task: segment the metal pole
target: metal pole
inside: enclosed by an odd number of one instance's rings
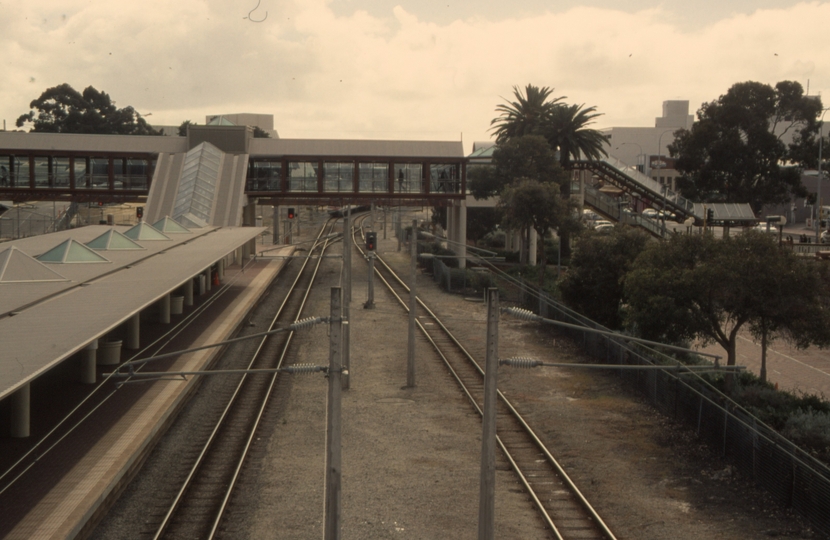
[[[326,466],[325,523],[325,540],[340,540],[341,486],[341,353],[341,329],[342,325],[341,312],[341,289],[337,287],[331,287],[330,336],[329,378],[327,408]]]
[[[278,239],[279,235],[279,206],[273,206],[273,213],[272,217],[273,223],[272,222],[273,234],[273,239],[272,243],[275,245],[279,243]]]
[[[343,317],[345,321],[343,329],[343,344],[342,363],[346,372],[342,379],[342,389],[350,389],[350,323],[351,283],[351,265],[352,245],[353,241],[351,223],[351,207],[349,207],[345,215],[344,230],[344,266]]]
[[[386,240],[387,238],[387,208],[385,205],[383,208],[383,239]]]
[[[479,519],[478,526],[478,540],[493,540],[495,523],[495,458],[496,436],[496,416],[498,349],[499,298],[497,288],[488,288],[488,310],[486,344],[483,421],[480,481]]]
[[[397,245],[397,251],[400,252],[402,245],[402,238],[401,240],[402,232],[402,224],[401,207],[398,205],[397,210],[396,235],[398,240]]]
[[[367,254],[368,260],[368,297],[367,301],[364,305],[364,309],[370,309],[374,308],[374,288],[373,284],[374,266],[374,259],[375,257],[373,252],[369,251]]]
[[[417,220],[413,218],[412,225],[412,233],[410,237],[411,249],[411,264],[410,293],[408,340],[407,371],[407,380],[406,387],[415,387],[415,349],[416,305],[416,271],[417,249]]]

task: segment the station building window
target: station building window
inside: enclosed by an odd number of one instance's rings
[[[247,184],[247,191],[281,191],[281,183],[282,161],[266,160],[268,161],[250,161],[249,166]]]
[[[296,192],[317,192],[317,171],[319,164],[312,162],[289,162],[288,166],[289,182],[289,191]]]
[[[388,175],[389,167],[387,163],[359,163],[359,192],[384,193],[388,192]]]
[[[131,190],[145,190],[149,189],[148,180],[152,175],[151,162],[146,159],[127,158],[125,161],[125,169],[124,188]]]
[[[324,165],[324,175],[323,190],[326,192],[353,192],[354,166],[354,162],[326,162]]]
[[[430,191],[433,193],[460,193],[461,186],[460,177],[460,164],[432,164],[430,167]]]
[[[68,188],[70,184],[70,159],[67,157],[56,157],[52,159],[52,166],[51,170],[52,182],[53,187],[62,188]]]
[[[91,157],[89,160],[89,188],[94,189],[109,189],[109,158],[103,157]]]
[[[404,163],[402,164],[395,164],[394,169],[394,193],[423,193],[422,170],[422,165],[419,163]]]
[[[14,187],[25,188],[29,187],[30,169],[28,156],[11,156],[11,175],[10,186]]]
[[[89,176],[88,172],[89,168],[89,157],[76,157],[73,164],[75,183],[75,188],[87,188],[89,184]]]
[[[50,184],[50,158],[37,156],[34,159],[34,176],[35,188],[48,188]]]

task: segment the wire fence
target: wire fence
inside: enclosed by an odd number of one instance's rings
[[[805,517],[815,529],[825,535],[830,535],[830,468],[766,425],[728,397],[694,374],[663,371],[639,371],[619,370],[617,374],[636,388],[660,411],[694,428],[698,436],[731,461],[740,472],[756,481],[785,505],[791,507]],[[597,361],[610,364],[653,365],[665,364],[667,359],[657,351],[628,343],[622,339],[574,329],[560,328],[563,332],[582,345],[586,352]],[[545,318],[602,330],[606,329],[547,296],[537,296],[535,291],[522,302]],[[528,306],[530,297],[539,297],[538,306]]]
[[[693,428],[699,437],[733,463],[736,469],[762,486],[784,505],[789,506],[806,518],[817,532],[830,536],[830,468],[765,424],[698,375],[690,372],[647,370],[617,370],[617,374],[644,395],[655,408]],[[622,338],[594,333],[587,329],[609,330],[565,306],[522,279],[512,276],[481,259],[498,283],[501,297],[505,303],[516,303],[546,318],[587,328],[583,330],[562,327],[557,328],[583,347],[584,351],[598,363],[634,365],[676,365],[677,361],[653,349],[628,342]],[[446,281],[452,277],[452,269],[435,259],[432,270],[437,281]]]

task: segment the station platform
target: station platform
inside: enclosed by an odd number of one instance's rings
[[[198,382],[194,377],[184,383],[180,380],[167,380],[124,386],[143,387],[135,391],[136,397],[127,411],[119,411],[117,418],[108,418],[114,411],[96,410],[101,419],[89,418],[90,422],[108,426],[89,450],[89,440],[80,435],[67,436],[56,450],[69,468],[56,474],[56,479],[45,488],[37,488],[33,485],[43,478],[29,480],[26,475],[0,496],[0,506],[22,499],[31,498],[31,491],[41,490],[37,500],[25,516],[14,524],[0,525],[0,536],[10,540],[68,538],[83,537],[97,517],[120,492]],[[225,340],[232,336],[261,295],[277,276],[294,250],[290,245],[270,253],[274,258],[259,258],[248,262],[243,268],[238,265],[226,267],[224,282],[232,285],[225,294],[231,295],[212,307],[205,324],[189,326],[191,348]],[[221,348],[212,348],[188,354],[172,363],[171,370],[198,370],[209,364]]]

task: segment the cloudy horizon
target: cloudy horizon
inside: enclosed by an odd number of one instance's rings
[[[711,0],[653,2],[649,0],[561,2],[555,12],[541,0],[529,0],[510,6],[426,0],[410,5],[389,0],[352,0],[258,1],[186,0],[167,4],[154,0],[114,3],[100,0],[33,0],[16,6],[0,0],[0,51],[4,72],[0,89],[0,115],[9,129],[45,89],[67,82],[79,91],[90,85],[109,94],[119,107],[132,106],[155,125],[177,125],[186,119],[201,124],[207,114],[251,113],[274,114],[275,127],[283,138],[343,138],[464,140],[468,152],[473,141],[488,140],[495,106],[511,96],[513,86],[548,86],[568,102],[595,106],[602,115],[594,127],[653,126],[664,100],[689,100],[691,114],[704,102],[714,100],[736,82],[754,80],[772,85],[781,80],[798,80],[812,96],[830,88],[830,60],[823,54],[824,22],[830,20],[830,3],[775,0],[724,3]]]

